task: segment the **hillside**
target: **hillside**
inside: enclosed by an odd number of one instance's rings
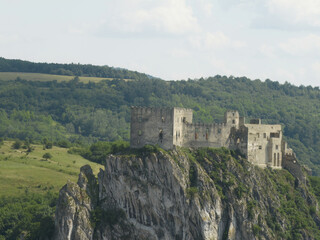
[[[50,149],[43,149],[43,145],[37,145],[31,144],[31,146],[34,150],[28,154],[27,149],[12,149],[13,141],[5,141],[1,147],[0,145],[0,197],[7,196],[19,196],[25,192],[36,193],[44,193],[49,189],[56,192],[69,180],[76,181],[80,167],[89,163],[97,174],[101,165],[96,163],[90,162],[80,156],[67,153],[68,149],[54,146]],[[46,160],[42,157],[45,153],[49,153],[53,156],[51,159]]]
[[[33,73],[37,73],[59,75],[76,76],[89,77],[108,78],[131,79],[147,79],[151,77],[148,75],[125,69],[119,68],[115,68],[107,66],[96,66],[89,64],[84,65],[82,64],[74,64],[76,63],[69,64],[47,63],[37,63],[15,59],[7,59],[0,57],[0,72],[10,72]]]
[[[97,180],[94,176],[89,166],[82,167],[77,184],[70,182],[63,187],[60,191],[55,221],[55,239],[115,239],[146,239],[150,240],[175,239],[185,240],[202,239],[228,239],[232,240],[251,239],[260,239],[267,240],[282,239],[299,240],[320,238],[320,222],[318,204],[310,184],[305,185],[294,177],[286,170],[261,169],[252,165],[236,153],[223,148],[218,149],[206,148],[195,150],[180,148],[167,152],[163,150],[145,147],[139,151],[124,152],[120,154],[108,156],[105,165],[105,170],[100,172]]]
[[[29,81],[40,81],[44,82],[49,81],[55,81],[60,82],[65,81],[69,81],[73,80],[76,76],[60,75],[48,74],[38,73],[34,73],[14,72],[0,72],[0,81],[7,81],[19,79],[23,79]],[[90,82],[99,82],[103,80],[110,80],[114,78],[106,78],[92,77],[88,77],[80,76],[79,78],[78,76],[79,82],[89,83]]]
[[[252,118],[262,118],[264,123],[279,123],[283,125],[285,138],[297,154],[299,160],[311,168],[314,174],[320,175],[320,127],[319,123],[320,111],[320,88],[304,87],[298,87],[288,84],[281,84],[267,80],[263,83],[259,80],[253,81],[244,77],[240,78],[216,76],[205,79],[182,81],[165,81],[157,79],[139,79],[134,81],[114,80],[84,83],[76,79],[67,82],[45,81],[26,81],[22,79],[17,79],[13,81],[0,81],[0,137],[24,139],[28,138],[38,142],[45,138],[55,141],[62,139],[85,144],[99,141],[129,140],[130,106],[172,106],[193,108],[195,121],[209,123],[214,121],[218,122],[222,121],[225,110],[230,109],[238,110],[241,116]]]
[[[13,141],[0,142],[0,240],[21,239],[38,239],[47,236],[53,231],[54,222],[52,218],[55,212],[56,200],[58,196],[58,191],[67,181],[76,181],[80,167],[85,164],[89,164],[97,174],[101,165],[91,162],[77,155],[67,153],[68,149],[53,146],[53,148],[44,150],[42,145],[31,144],[31,153],[26,149],[23,144],[17,149],[12,148]],[[44,159],[43,154],[50,153],[53,158]]]

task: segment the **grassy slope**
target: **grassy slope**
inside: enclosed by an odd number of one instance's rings
[[[42,145],[34,145],[35,150],[28,155],[26,153],[24,149],[15,150],[11,148],[13,142],[7,141],[0,148],[0,196],[18,196],[26,192],[44,193],[48,190],[51,189],[57,192],[68,180],[73,181],[77,181],[80,167],[86,164],[90,164],[95,174],[97,174],[102,165],[90,162],[78,155],[68,154],[65,148],[54,147],[51,149],[43,150]],[[47,161],[42,158],[43,154],[48,152],[54,157]]]
[[[33,73],[29,73],[9,72],[0,72],[0,80],[14,80],[18,77],[25,80],[32,81],[52,81],[56,80],[59,82],[72,80],[75,76],[55,75],[51,74]],[[94,82],[98,82],[102,80],[112,80],[112,78],[107,78],[91,77],[87,77],[79,76],[80,82],[88,83],[89,81]]]

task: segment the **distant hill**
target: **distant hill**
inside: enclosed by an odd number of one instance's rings
[[[297,87],[288,83],[282,84],[268,80],[264,82],[257,80],[253,81],[245,77],[239,78],[220,76],[184,81],[166,81],[147,77],[147,75],[138,75],[146,77],[137,78],[133,81],[128,81],[117,79],[85,83],[77,79],[66,81],[27,81],[22,78],[11,81],[0,81],[0,137],[8,138],[31,139],[36,142],[46,138],[56,141],[60,139],[67,139],[72,142],[92,143],[100,140],[104,141],[129,140],[130,106],[138,106],[185,107],[194,109],[194,120],[206,123],[222,121],[225,110],[230,109],[238,110],[241,116],[249,118],[262,118],[263,123],[282,124],[285,138],[297,154],[299,161],[311,167],[314,173],[320,175],[320,91],[318,87]]]
[[[98,82],[104,80],[111,80],[114,78],[108,78],[90,77],[86,77],[82,76],[78,77],[79,76],[59,75],[51,74],[39,73],[35,73],[15,72],[0,72],[0,81],[4,81],[2,80],[8,81],[12,80],[21,79],[29,81],[39,81],[43,82],[50,81],[55,81],[60,82],[65,81],[69,81],[73,80],[76,76],[78,78],[80,82],[88,83],[89,82]]]
[[[152,76],[141,73],[121,68],[115,68],[107,66],[96,66],[88,64],[69,64],[47,63],[36,63],[27,61],[12,59],[6,59],[0,57],[0,72],[13,72],[36,73],[41,73],[59,75],[76,76],[91,77],[108,78],[131,79],[148,79]]]

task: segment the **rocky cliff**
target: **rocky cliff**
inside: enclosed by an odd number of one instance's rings
[[[82,167],[77,184],[69,182],[61,189],[56,212],[55,225],[55,239],[104,239],[108,240],[129,239],[167,240],[224,239],[320,239],[320,224],[317,201],[309,191],[308,186],[298,181],[287,170],[259,169],[234,152],[223,149],[178,149],[170,151],[144,149],[139,152],[130,152],[125,155],[111,155],[106,158],[105,170],[101,170],[96,180],[89,166]]]

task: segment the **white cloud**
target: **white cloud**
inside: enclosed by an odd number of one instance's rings
[[[0,43],[2,44],[6,44],[14,42],[17,42],[19,40],[19,36],[18,35],[4,34],[0,34]]]
[[[266,0],[266,6],[270,14],[284,21],[288,24],[293,25],[298,25],[298,27],[301,25],[307,25],[313,27],[320,27],[320,0]]]
[[[269,45],[263,44],[259,49],[260,53],[267,57],[271,58],[276,57],[276,55],[274,47]]]
[[[311,67],[311,68],[315,74],[315,75],[319,80],[320,76],[320,62],[318,61],[314,63],[313,63]]]
[[[184,34],[195,33],[199,31],[200,27],[191,7],[187,5],[186,0],[163,0],[159,1],[141,0],[117,0],[117,3],[112,7],[115,7],[113,14],[106,21],[107,28],[119,33],[126,34],[151,32],[153,34],[165,34],[180,35]]]
[[[279,44],[280,49],[291,55],[299,56],[312,55],[320,55],[320,36],[314,34],[310,34],[308,35],[303,37],[293,38],[290,39],[285,42]]]
[[[174,48],[174,49],[170,51],[170,55],[175,58],[185,58],[190,56],[191,54],[188,50],[180,48]]]
[[[189,39],[190,43],[195,47],[202,49],[213,49],[232,48],[237,49],[245,46],[245,43],[237,40],[233,40],[225,34],[222,32],[217,32],[213,33],[211,32],[207,32],[196,36],[191,36]]]
[[[296,78],[294,73],[291,71],[281,68],[275,70],[275,74],[276,78],[281,79],[282,82],[288,81],[289,82],[295,82]]]
[[[212,15],[213,11],[214,4],[213,3],[211,0],[200,0],[199,2],[201,10],[204,12],[205,16],[209,17],[210,16]]]
[[[211,66],[213,67],[215,71],[220,73],[221,74],[229,74],[230,69],[227,65],[224,60],[219,59],[215,58],[211,58],[210,61]]]

